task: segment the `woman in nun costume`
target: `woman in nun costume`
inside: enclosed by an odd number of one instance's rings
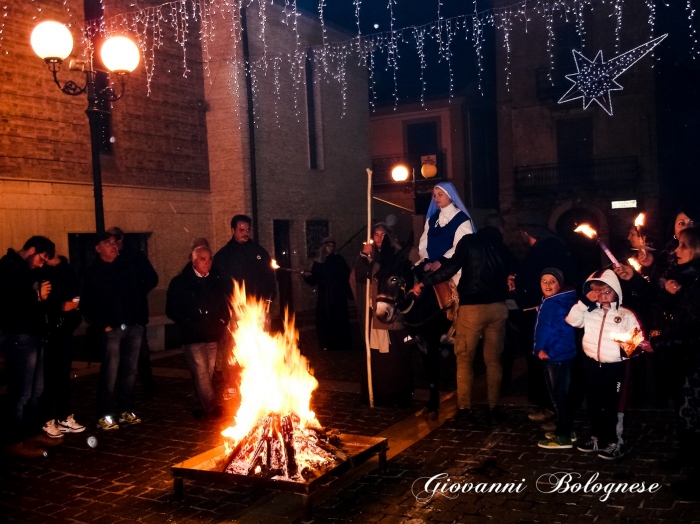
[[[432,200],[427,213],[424,230],[419,242],[420,261],[416,264],[425,274],[439,269],[445,260],[451,258],[460,239],[464,236],[476,232],[471,217],[466,207],[460,198],[454,185],[449,182],[440,182],[434,186]],[[446,319],[443,325],[437,324],[418,341],[422,354],[430,395],[423,412],[431,419],[436,419],[439,406],[440,352],[440,339],[449,329],[451,322]],[[456,288],[461,275],[461,270],[451,279]]]

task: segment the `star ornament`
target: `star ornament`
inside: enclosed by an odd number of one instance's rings
[[[566,79],[575,83],[558,102],[559,104],[581,98],[583,99],[583,110],[587,109],[594,100],[608,115],[613,116],[612,103],[610,93],[624,88],[615,80],[628,69],[652,50],[669,35],[665,34],[620,55],[608,61],[604,61],[602,51],[599,51],[593,60],[589,60],[578,51],[573,49],[573,56],[579,73],[566,75]]]

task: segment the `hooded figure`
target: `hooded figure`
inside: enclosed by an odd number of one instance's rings
[[[462,237],[475,231],[472,219],[460,198],[453,184],[446,182],[441,182],[434,187],[434,197],[431,201],[426,217],[427,217],[423,233],[419,242],[419,254],[422,262],[438,262],[443,263],[453,255],[456,245]],[[444,196],[440,199],[435,191],[439,189],[450,198],[448,203]]]
[[[582,301],[573,306],[565,320],[575,328],[584,328],[583,347],[585,354],[589,357],[601,363],[619,362],[628,357],[621,351],[620,343],[613,340],[612,334],[632,333],[636,329],[642,331],[641,325],[635,313],[629,309],[621,305],[623,300],[622,289],[618,278],[612,270],[607,269],[602,271],[597,271],[590,275],[583,286],[583,294],[587,295],[591,290],[591,283],[601,283],[609,285],[617,295],[608,308],[603,307],[600,302],[591,302],[587,304]]]

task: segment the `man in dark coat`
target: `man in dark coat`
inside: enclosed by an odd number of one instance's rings
[[[44,355],[44,364],[45,386],[41,401],[46,423],[42,429],[51,437],[57,438],[66,433],[78,433],[84,431],[84,427],[75,420],[70,401],[70,377],[74,345],[73,336],[75,329],[80,325],[82,318],[79,310],[79,284],[75,272],[65,257],[56,255],[37,271],[40,281],[48,281],[51,285],[51,292],[46,302],[46,317],[48,321],[48,330]]]
[[[227,328],[230,318],[230,310],[227,298],[230,294],[230,284],[228,280],[221,277],[217,270],[212,268],[212,252],[207,246],[197,246],[192,253],[192,263],[185,266],[181,273],[174,277],[169,286],[167,295],[166,314],[180,327],[184,353],[194,381],[195,391],[195,406],[192,415],[200,419],[205,413],[214,418],[221,416],[221,407],[216,400],[212,384],[212,377],[216,361],[217,344],[222,338]]]
[[[46,237],[34,236],[29,239],[19,251],[8,249],[7,254],[0,259],[0,329],[3,333],[1,347],[6,367],[8,379],[7,402],[8,410],[4,422],[8,452],[19,456],[36,457],[43,455],[44,449],[24,440],[40,426],[37,418],[38,401],[43,389],[43,340],[46,334],[46,319],[44,303],[51,293],[51,283],[37,281],[36,269],[41,267],[55,255],[55,244]]]
[[[102,334],[102,355],[98,389],[97,409],[99,429],[110,430],[118,429],[116,413],[120,424],[139,424],[142,420],[133,413],[133,394],[139,353],[148,317],[148,313],[143,286],[136,267],[130,260],[119,257],[118,247],[113,233],[106,232],[96,236],[96,250],[99,256],[86,272],[81,306],[86,320]],[[114,411],[114,394],[118,372],[120,376],[120,411]]]
[[[235,215],[231,221],[232,239],[214,255],[213,265],[223,277],[245,284],[246,295],[271,302],[276,297],[276,281],[274,271],[271,265],[271,259],[267,251],[250,238],[251,219],[244,215]]]
[[[558,268],[563,271],[565,283],[569,284],[572,275],[570,259],[564,242],[544,225],[534,221],[518,224],[520,235],[529,248],[526,258],[519,267],[518,272],[514,277],[514,282],[517,304],[521,311],[520,317],[517,323],[520,337],[528,368],[528,400],[542,410],[529,415],[531,420],[542,422],[553,415],[550,397],[546,388],[541,361],[532,354],[534,339],[534,331],[537,315],[536,307],[541,303],[542,295],[540,282],[542,271],[547,268]]]
[[[138,249],[134,249],[124,245],[125,233],[118,227],[111,227],[106,231],[113,234],[118,247],[120,257],[125,260],[129,260],[136,268],[142,291],[142,295],[141,299],[145,304],[147,314],[146,325],[148,322],[148,303],[147,296],[150,291],[157,286],[159,278],[156,272],[145,253]],[[138,371],[138,375],[145,390],[150,393],[157,393],[158,389],[153,377],[150,359],[150,348],[148,344],[148,338],[144,332],[142,344],[139,354]]]

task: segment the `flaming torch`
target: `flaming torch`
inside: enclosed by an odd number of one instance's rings
[[[635,327],[631,333],[611,333],[612,340],[620,344],[621,347],[625,352],[628,358],[634,351],[644,340],[644,336],[641,330]]]
[[[599,238],[595,229],[594,229],[588,224],[582,224],[576,228],[573,232],[581,233],[591,239],[595,239],[599,246],[608,257],[612,263],[614,267],[620,267],[620,263],[618,261],[609,249]]]
[[[637,259],[633,258],[628,258],[628,262],[630,266],[634,268],[638,273],[641,273],[642,266]]]
[[[275,270],[286,271],[286,272],[302,274],[302,275],[306,274],[306,272],[301,270],[295,270],[291,268],[286,268],[279,266],[275,259],[271,259],[271,267]]]

